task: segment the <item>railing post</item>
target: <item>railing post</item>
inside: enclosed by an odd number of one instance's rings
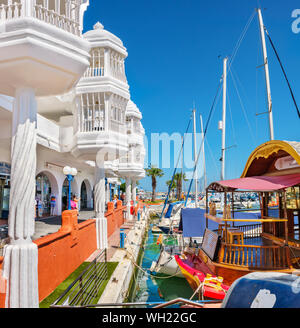
[[[34,17],[35,8],[36,4],[36,0],[21,0],[22,8],[21,10],[23,18],[24,17]]]

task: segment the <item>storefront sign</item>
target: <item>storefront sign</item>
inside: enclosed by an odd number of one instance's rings
[[[278,159],[275,163],[275,167],[276,169],[281,171],[282,170],[290,169],[294,168],[298,168],[300,167],[296,161],[292,156],[289,156]]]

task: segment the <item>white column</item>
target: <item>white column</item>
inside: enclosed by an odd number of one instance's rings
[[[111,74],[110,56],[110,50],[106,48],[104,51],[104,68],[105,72],[104,75],[106,76],[110,76]]]
[[[30,17],[34,15],[34,7],[36,4],[36,0],[21,0],[22,8],[22,16],[25,16]]]
[[[36,126],[37,108],[34,90],[27,88],[23,88],[16,91],[13,109],[12,134],[11,157],[11,182],[10,199],[9,228],[8,232],[10,239],[10,243],[5,247],[4,254],[4,276],[7,280],[6,307],[15,308],[39,308],[38,283],[38,252],[37,245],[32,242],[32,237],[34,233],[35,224],[34,220],[35,214],[35,196],[36,152]]]
[[[136,189],[137,191],[136,180],[134,179],[132,179],[132,199],[134,203],[134,207],[136,204]]]
[[[108,247],[107,226],[107,220],[104,214],[105,214],[105,179],[104,160],[101,167],[97,161],[97,165],[95,169],[95,178],[94,199],[95,203],[94,205],[95,209],[96,223],[97,245],[98,249],[103,249]]]
[[[127,214],[127,219],[130,220],[131,220],[130,208],[131,206],[131,179],[128,177],[126,177],[126,198]]]

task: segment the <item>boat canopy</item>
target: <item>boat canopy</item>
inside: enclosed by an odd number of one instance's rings
[[[207,189],[211,191],[215,191],[220,192],[241,190],[252,191],[275,191],[284,190],[291,187],[295,186],[300,185],[300,173],[288,175],[280,176],[259,176],[249,177],[231,180],[215,182],[210,185]]]
[[[206,220],[205,215],[206,211],[204,209],[196,208],[183,208],[181,211],[181,218],[179,226],[179,230],[183,232],[183,238],[203,237],[206,227]],[[234,218],[242,220],[247,220],[249,221],[244,223],[240,222],[239,225],[244,226],[248,225],[253,219],[253,224],[255,224],[257,220],[261,219],[261,212],[246,213],[236,212]],[[213,231],[218,230],[219,224],[215,222],[209,222],[208,228]]]
[[[175,202],[177,203],[173,203],[169,204],[169,206],[165,216],[165,218],[171,218],[172,214],[172,212],[175,206],[181,204],[183,204],[183,202]]]

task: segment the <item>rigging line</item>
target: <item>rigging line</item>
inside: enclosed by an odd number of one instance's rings
[[[217,165],[217,163],[215,157],[214,158],[212,150],[211,148],[207,140],[206,139],[206,144],[209,150],[210,155],[213,161],[213,163],[215,167],[216,171],[220,170],[219,169]]]
[[[298,114],[298,115],[300,119],[300,111],[297,104],[296,100],[294,96],[294,94],[289,81],[286,73],[281,60],[273,42],[266,27],[264,27],[265,31],[273,49],[277,58],[283,73],[289,88],[292,98]]]
[[[219,82],[219,83],[216,94],[214,98],[212,106],[210,110],[209,114],[205,128],[204,133],[201,144],[198,154],[195,164],[193,173],[191,181],[189,187],[185,203],[185,208],[187,205],[188,198],[191,190],[192,185],[194,180],[194,176],[197,168],[200,156],[202,152],[203,145],[206,138],[207,131],[212,117],[213,115],[216,103],[220,95],[221,85],[222,87],[222,80],[223,80],[222,78]]]
[[[168,194],[165,200],[162,212],[161,213],[160,220],[162,219],[163,215],[165,209],[171,192],[174,181],[175,176],[179,162],[181,158],[181,153],[183,153],[184,146],[187,133],[190,127],[192,119],[192,115],[191,115],[186,132],[182,141],[182,143],[181,150],[179,154],[177,163],[174,170],[171,182],[168,189]]]
[[[229,57],[228,68],[229,73],[231,69],[231,68],[239,49],[243,41],[254,18],[256,13],[255,9],[250,16],[250,17],[241,34],[233,50],[233,52],[231,56]],[[223,75],[221,78],[221,82],[223,79]],[[222,87],[223,89],[223,86]]]
[[[230,115],[231,122],[231,126],[233,133],[234,144],[237,145],[238,145],[236,137],[236,134],[234,126],[232,112],[231,107],[231,103],[230,99],[229,94],[227,94],[228,104]]]
[[[256,14],[256,11],[254,10],[249,19],[243,31],[238,40],[233,51],[233,53],[229,60],[228,69],[230,71],[232,64],[242,43],[249,28]]]
[[[219,91],[222,90],[223,86],[222,87],[223,76],[222,76],[219,83],[216,95],[214,99],[213,104],[210,111],[208,120],[205,128],[204,137],[201,144],[200,150],[198,154],[197,161],[196,161],[193,173],[193,177],[191,180],[189,188],[186,199],[185,206],[186,207],[189,194],[190,194],[192,184],[194,179],[194,175],[197,168],[198,163],[202,149],[203,145],[207,132],[208,127],[217,101],[218,100],[220,95]],[[229,60],[228,70],[230,71],[231,66],[234,60],[244,38],[256,13],[255,9],[249,19],[237,43],[234,49],[233,54]]]
[[[234,86],[238,96],[244,116],[246,120],[253,143],[254,147],[255,145],[255,138],[249,121],[248,118],[245,108],[243,103],[239,92],[237,86],[234,76],[232,71],[230,71],[230,72]]]

